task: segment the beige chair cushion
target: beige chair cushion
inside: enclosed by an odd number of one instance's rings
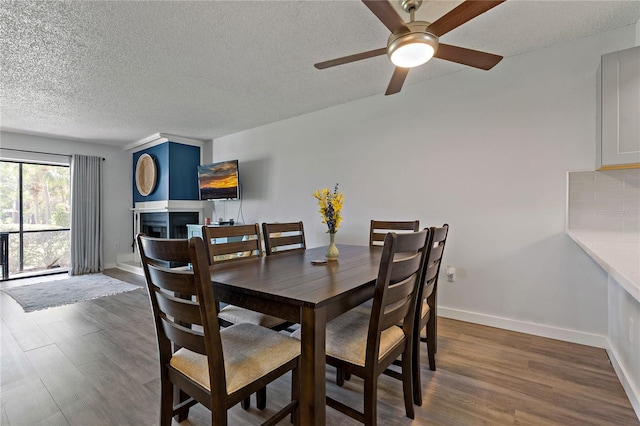
[[[361,366],[365,365],[366,346],[370,315],[360,313],[354,309],[338,317],[327,323],[326,334],[326,354],[353,364]],[[393,326],[382,332],[381,336],[379,356],[381,358],[404,341],[405,337],[402,328]],[[297,330],[291,336],[300,339],[301,331]]]
[[[220,331],[222,342],[227,389],[227,393],[230,394],[249,384],[300,355],[300,342],[280,333],[252,324],[244,323],[231,326]],[[170,365],[207,389],[210,389],[207,357],[181,347],[172,357]]]
[[[233,305],[228,305],[220,309],[218,317],[230,323],[235,324],[246,323],[253,324],[268,328],[272,328],[282,324],[286,323],[286,320],[243,308]]]
[[[421,317],[423,317],[429,313],[430,309],[430,307],[426,301],[427,300],[423,300],[421,312]]]

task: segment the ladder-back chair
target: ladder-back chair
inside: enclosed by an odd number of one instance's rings
[[[280,223],[262,223],[263,236],[265,244],[266,256],[291,252],[293,251],[306,250],[306,246],[303,222]]]
[[[370,229],[369,246],[382,246],[386,235],[389,232],[399,233],[399,231],[416,232],[419,230],[419,220],[411,221],[387,221],[371,220],[370,225]]]
[[[413,358],[414,362],[413,371],[414,376],[413,385],[415,404],[420,406],[422,402],[422,391],[420,369],[420,342],[426,342],[430,369],[436,371],[435,354],[437,350],[437,286],[442,258],[449,228],[447,223],[440,227],[431,227],[429,245],[422,278],[422,284],[418,294],[418,301],[416,312],[416,322],[414,326],[414,341]],[[426,337],[421,337],[421,331],[426,328]]]
[[[216,310],[216,303],[210,276],[210,269],[203,241],[198,236],[188,240],[168,240],[137,235],[137,240],[142,261],[155,324],[159,355],[161,390],[160,425],[170,426],[174,415],[180,421],[186,419],[190,407],[199,402],[211,410],[211,424],[227,425],[227,410],[289,371],[293,371],[291,394],[292,401],[264,424],[273,425],[290,414],[297,415],[299,380],[298,368],[300,349],[299,342],[280,333],[252,324],[239,324],[220,330]],[[167,268],[166,262],[192,263],[192,268]],[[174,406],[174,393],[179,396]]]
[[[367,425],[375,425],[377,420],[377,386],[378,378],[397,358],[401,356],[402,380],[406,417],[414,418],[414,408],[412,398],[412,366],[411,357],[416,299],[422,270],[425,259],[429,230],[402,234],[389,233],[385,238],[378,275],[376,282],[372,310],[368,313],[353,309],[328,322],[326,332],[326,362],[342,371],[364,379],[364,412],[360,412],[348,405],[327,396],[327,405]],[[296,331],[292,336],[299,337],[301,331]],[[397,327],[400,322],[403,326]]]

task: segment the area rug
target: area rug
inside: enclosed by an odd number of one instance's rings
[[[90,300],[138,289],[142,288],[99,273],[98,273],[70,277],[66,279],[50,281],[4,289],[2,291],[8,294],[20,304],[26,313],[49,308],[76,303],[76,302]]]

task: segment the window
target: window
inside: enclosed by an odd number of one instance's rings
[[[8,161],[0,161],[0,232],[8,234],[9,244],[8,261],[9,278],[16,278],[20,276],[66,271],[69,267],[70,231],[70,168],[67,166]]]

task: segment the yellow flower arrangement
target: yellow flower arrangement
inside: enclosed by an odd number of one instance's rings
[[[336,233],[342,221],[341,211],[343,206],[344,197],[343,193],[338,190],[338,184],[336,184],[332,192],[326,188],[320,190],[316,190],[312,196],[318,200],[319,211],[323,219],[323,223],[327,224],[328,228],[328,233],[332,234]]]

